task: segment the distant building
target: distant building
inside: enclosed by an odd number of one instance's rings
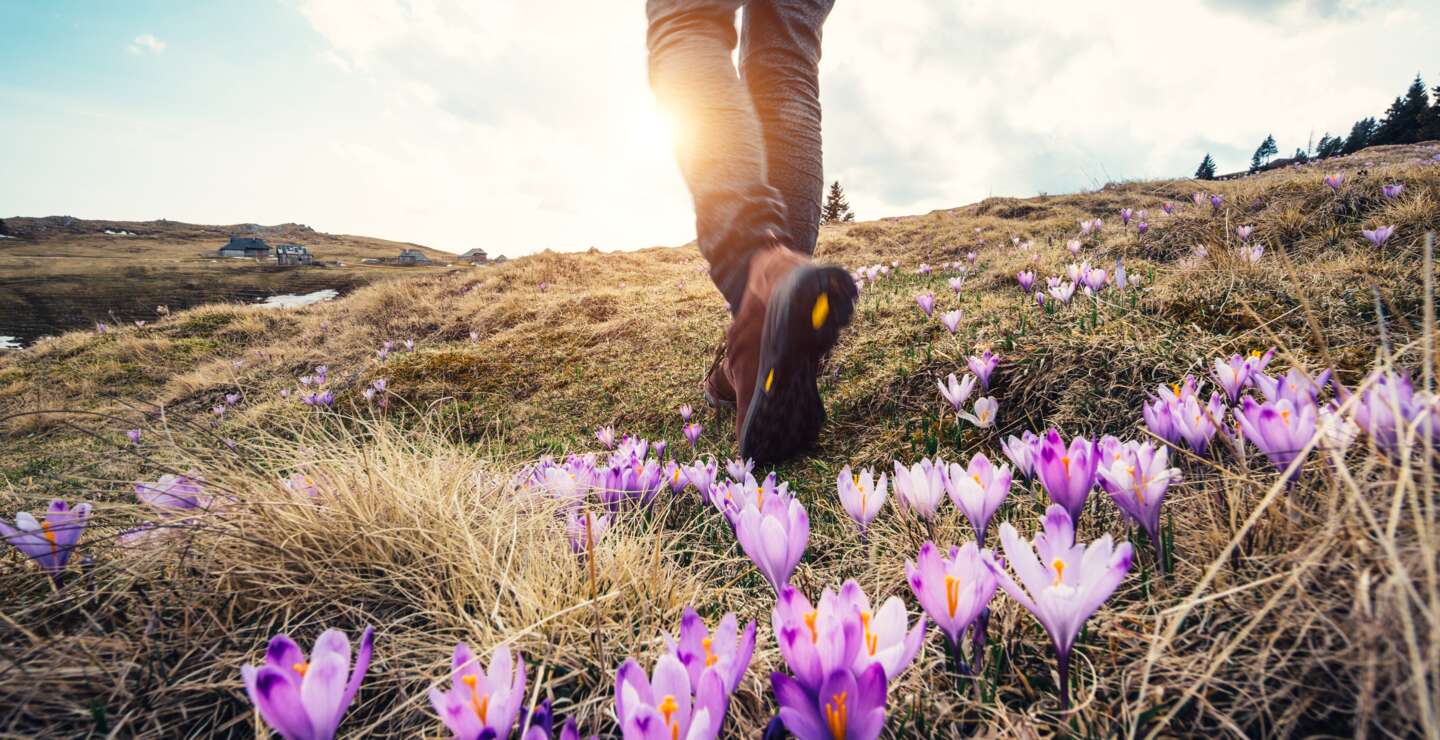
[[[398,264],[405,265],[427,265],[434,263],[421,252],[415,249],[403,249],[397,259]]]
[[[218,255],[222,257],[231,257],[257,259],[265,259],[270,256],[271,248],[263,239],[248,237],[238,237],[232,236],[227,244],[219,249]]]
[[[475,248],[464,253],[459,256],[459,261],[466,262],[473,264],[486,264],[489,260],[488,255],[483,249]]]
[[[313,264],[313,258],[305,246],[296,244],[283,244],[276,247],[276,263],[283,266],[306,265]]]

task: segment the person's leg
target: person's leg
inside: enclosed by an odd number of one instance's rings
[[[649,72],[651,86],[662,107],[670,113],[675,123],[676,152],[681,171],[694,200],[698,247],[709,263],[711,277],[736,313],[744,296],[750,256],[756,250],[784,239],[784,205],[778,192],[767,184],[763,136],[751,99],[732,62],[731,54],[736,45],[735,15],[745,0],[647,0]]]
[[[768,184],[780,191],[786,208],[788,246],[806,254],[813,254],[818,233],[823,185],[818,68],[821,55],[821,28],[835,0],[750,0],[745,7],[740,49],[740,71],[763,129]]]

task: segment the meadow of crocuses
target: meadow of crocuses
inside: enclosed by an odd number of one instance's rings
[[[725,317],[692,253],[669,249],[621,255],[538,255],[482,272],[382,285],[283,317],[244,308],[199,308],[145,324],[66,335],[0,361],[9,448],[0,503],[0,581],[7,590],[0,635],[0,729],[22,736],[188,735],[712,738],[716,737],[1107,736],[1432,735],[1440,731],[1440,583],[1433,447],[1440,440],[1427,231],[1440,224],[1440,167],[1422,147],[1394,147],[1230,183],[1136,182],[1081,195],[991,201],[916,218],[826,228],[820,252],[847,265],[861,293],[854,325],[821,374],[831,424],[813,455],[771,470],[734,457],[733,417],[705,407],[698,388]]]

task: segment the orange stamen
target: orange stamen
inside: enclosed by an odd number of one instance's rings
[[[470,690],[472,708],[481,722],[487,721],[488,707],[490,698],[489,694],[482,695],[478,692],[477,683],[477,677],[472,674],[462,676],[462,681]]]
[[[945,585],[947,604],[949,616],[954,619],[958,606],[959,588],[961,584],[960,579],[951,575],[945,575]]]
[[[308,662],[302,662],[304,661],[292,664],[291,668],[303,678],[306,674],[308,670]]]
[[[878,639],[878,635],[872,632],[870,627],[871,615],[869,611],[861,611],[860,614],[864,635],[865,642],[869,655],[873,656],[876,654]]]
[[[1052,562],[1052,566],[1056,572],[1056,574],[1052,585],[1056,587],[1062,585],[1063,579],[1063,573],[1066,566],[1065,562],[1059,558],[1055,558]]]
[[[707,667],[712,666],[718,661],[718,656],[715,655],[712,650],[712,638],[707,637],[702,640],[702,645],[705,652],[705,664]]]
[[[58,540],[49,522],[44,520],[41,524],[43,532],[43,536],[50,544],[52,557],[58,555]]]
[[[824,707],[826,723],[834,740],[844,740],[848,723],[847,692],[842,692],[832,695],[830,702],[826,703]]]
[[[803,617],[804,621],[810,632],[812,644],[818,642],[818,633],[816,627],[816,619],[818,614],[815,609],[805,613]]]

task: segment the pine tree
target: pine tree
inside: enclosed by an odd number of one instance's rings
[[[853,221],[855,217],[845,197],[843,189],[837,180],[831,184],[825,203],[822,208],[821,223],[829,224]]]
[[[1346,139],[1341,150],[1341,154],[1352,154],[1376,142],[1373,141],[1377,127],[1376,120],[1372,117],[1359,120],[1352,127],[1350,134]]]
[[[1262,143],[1257,149],[1252,157],[1249,171],[1254,172],[1259,170],[1268,162],[1270,158],[1278,154],[1278,147],[1272,135],[1268,135]]]
[[[1401,144],[1414,143],[1420,140],[1420,131],[1426,114],[1430,107],[1429,95],[1421,77],[1417,75],[1404,96],[1396,98],[1380,123],[1371,144]]]
[[[1342,137],[1332,137],[1326,132],[1322,137],[1316,147],[1316,158],[1323,159],[1339,155],[1344,148],[1345,142]]]
[[[1432,104],[1426,113],[1420,131],[1419,140],[1426,141],[1440,139],[1440,84],[1431,91]]]
[[[1310,155],[1303,149],[1297,148],[1292,158],[1295,162],[1303,164],[1310,162]]]
[[[1204,180],[1211,180],[1215,179],[1216,173],[1216,165],[1210,154],[1206,153],[1202,161],[1198,167],[1194,175],[1195,179]]]

